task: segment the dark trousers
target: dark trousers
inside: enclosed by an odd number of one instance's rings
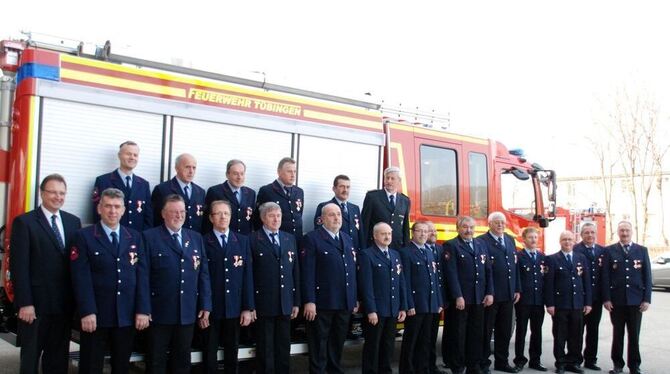
[[[489,358],[491,354],[491,339],[494,333],[495,344],[494,342],[494,355],[495,367],[508,365],[509,347],[512,333],[513,301],[504,301],[500,302],[495,302],[490,306],[485,308],[484,325],[484,331],[482,363],[482,367],[489,367],[491,363]]]
[[[441,350],[443,362],[448,368],[455,369],[456,367],[455,361],[457,354],[457,350],[455,349],[458,345],[457,341],[458,311],[453,303],[445,309],[444,316],[444,324],[443,329]]]
[[[125,327],[103,328],[99,327],[92,333],[81,332],[80,337],[80,354],[79,373],[85,374],[92,373],[103,373],[104,363],[104,356],[108,349],[111,354],[111,368],[113,374],[129,373],[129,360],[132,353],[135,330],[134,326],[127,326]]]
[[[437,367],[437,354],[436,350],[437,340],[439,329],[440,314],[435,312],[432,316],[430,335],[431,335],[430,339],[429,356],[428,364],[429,372],[432,373],[436,371]]]
[[[639,349],[639,338],[642,315],[637,305],[633,306],[615,305],[610,315],[613,327],[613,338],[612,343],[611,356],[614,366],[618,368],[623,368],[625,364],[623,357],[623,353],[624,335],[627,329],[628,339],[628,350],[627,354],[628,366],[633,371],[639,369],[641,362],[641,357]]]
[[[553,323],[552,327],[552,331],[554,339],[553,346],[553,351],[555,359],[555,365],[557,368],[569,365],[579,365],[581,354],[583,338],[583,311],[580,309],[576,310],[568,309],[556,309],[555,314],[552,318]],[[566,341],[567,343],[567,354],[565,351]]]
[[[542,327],[544,319],[544,306],[540,305],[523,305],[515,304],[516,320],[515,343],[515,354],[514,363],[519,366],[524,365],[529,362],[533,365],[540,364],[540,359],[542,351]],[[529,322],[530,322],[530,336],[529,353],[530,361],[524,356],[525,346],[525,340]]]
[[[290,352],[290,338],[291,322],[290,315],[284,316],[258,317],[254,325],[256,325],[256,332],[257,352],[256,356],[257,366],[257,373],[262,374],[289,374]]]
[[[217,356],[220,343],[223,347],[224,353],[224,372],[227,374],[236,374],[238,371],[238,355],[240,331],[240,318],[210,320],[210,326],[203,331],[204,344],[203,355],[203,368],[202,373],[218,373],[218,361]]]
[[[165,325],[158,324],[150,326],[149,335],[150,344],[148,349],[150,360],[151,374],[162,374],[167,372],[166,369],[168,364],[173,374],[186,374],[190,372],[191,358],[191,345],[193,338],[194,324],[182,325]]]
[[[374,326],[369,323],[366,316],[363,322],[363,331],[364,343],[362,355],[362,374],[373,373],[383,373],[388,374],[392,373],[391,364],[395,345],[396,317],[382,317],[378,318],[378,323]]]
[[[594,302],[590,313],[584,316],[585,332],[586,335],[585,340],[585,345],[583,353],[583,359],[586,364],[595,364],[597,361],[598,346],[599,330],[599,325],[601,320],[603,307],[601,302]]]
[[[321,310],[317,310],[316,320],[307,322],[307,340],[309,351],[309,361],[310,373],[344,373],[341,363],[342,352],[348,329],[351,313],[345,310],[339,311]]]
[[[47,373],[64,374],[68,372],[69,346],[71,327],[71,317],[68,315],[43,315],[38,315],[31,325],[19,320],[17,328],[18,341],[21,348],[20,355],[20,374],[38,374],[38,365],[41,356],[42,362],[42,372]]]
[[[404,323],[404,329],[402,341],[399,368],[399,373],[427,373],[428,369],[429,349],[431,336],[430,332],[433,314],[431,313],[420,313],[407,317]]]
[[[450,367],[452,371],[461,370],[466,367],[471,370],[478,371],[480,363],[482,359],[482,341],[484,333],[484,306],[481,304],[466,304],[464,310],[455,310],[453,324],[454,334],[453,345],[448,349],[454,353]]]

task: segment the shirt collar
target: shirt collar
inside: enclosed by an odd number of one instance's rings
[[[413,241],[411,242],[419,249],[424,249],[425,247],[425,243],[424,246],[421,246],[417,243]]]
[[[501,237],[504,241],[504,234],[501,236],[497,236],[490,231],[488,231],[489,235],[494,238],[498,243]]]
[[[292,187],[294,187],[294,185],[290,185],[290,186],[283,183],[281,181],[278,177],[276,180],[279,185],[283,188]]]
[[[334,198],[338,204],[339,205],[341,206],[344,202],[344,204],[348,203],[346,201],[342,201],[340,200],[336,197],[334,197]]]
[[[171,230],[171,229],[166,226],[165,227],[171,236],[175,234],[175,233],[179,235],[180,238],[182,238],[182,228],[181,228],[177,231],[176,232]]]
[[[235,187],[228,181],[227,181],[228,186],[233,193],[236,192],[240,193],[239,192],[241,189],[241,187]]]
[[[122,172],[120,168],[117,168],[117,172],[118,174],[124,182],[125,184],[125,180],[126,176],[129,176],[131,179],[131,183],[133,180],[133,176],[135,175],[131,172],[130,174],[126,174],[123,172]]]
[[[272,238],[271,235],[273,232],[266,227],[264,225],[262,228],[268,238],[270,239]],[[277,241],[279,236],[279,235],[277,235]],[[278,230],[277,233],[278,234]]]
[[[118,235],[116,236],[119,237],[120,225],[119,226],[118,224],[116,229],[113,229],[104,224],[101,220],[100,223],[104,232],[105,232],[107,236],[111,238],[111,233],[114,232]]]
[[[335,239],[336,237],[339,233],[334,233],[329,230],[324,226],[322,226],[325,231],[331,236],[331,238]]]
[[[50,223],[51,217],[52,215],[56,215],[59,221],[60,219],[60,210],[55,213],[53,213],[51,212],[42,205],[40,205],[40,207],[43,213],[47,218],[49,221]]]
[[[213,229],[213,231],[216,237],[219,238],[220,238],[221,235],[225,235],[227,239],[228,238],[230,233],[230,229],[228,227],[228,230],[224,232],[219,231],[215,229]]]
[[[187,187],[191,188],[191,183],[186,183],[182,181],[177,177],[175,177],[176,180],[180,186],[180,187],[183,192],[184,188],[184,187],[189,186]]]
[[[526,248],[525,247],[525,251],[530,255],[534,253],[537,254],[537,249],[533,250]]]
[[[394,198],[396,197],[397,193],[397,191],[393,193],[388,192],[385,188],[384,191],[385,192],[387,196],[387,200],[391,197],[389,196],[394,196]]]

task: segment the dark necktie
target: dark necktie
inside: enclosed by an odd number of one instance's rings
[[[334,238],[334,239],[336,243],[336,245],[338,249],[342,249],[342,243],[341,243],[339,235],[336,234]]]
[[[239,191],[234,191],[234,195],[239,205],[240,203],[241,205],[241,199]]]
[[[131,178],[130,176],[126,176],[125,179],[126,183],[125,186],[128,192],[129,191],[131,190]]]
[[[190,200],[189,187],[187,184],[184,188],[184,193],[186,200]]]
[[[572,256],[571,254],[567,254],[566,256],[568,264],[572,266],[573,262],[572,264]]]
[[[428,259],[427,251],[426,251],[425,247],[421,248],[420,247],[420,251],[424,260],[427,261]]]
[[[533,250],[533,252],[530,252],[531,258],[533,263],[535,263],[536,258],[536,254]]]
[[[475,251],[474,250],[473,244],[471,240],[470,240],[466,241],[466,242],[469,247],[471,251]]]
[[[225,249],[227,245],[227,236],[224,234],[223,234],[220,236],[222,240],[221,242],[222,244],[222,248],[224,248]]]
[[[503,237],[499,237],[498,240],[499,243],[501,247],[505,248],[505,245]]]
[[[278,233],[271,233],[270,235],[272,239],[272,243],[275,253],[276,257],[280,258],[281,254],[280,253],[280,246],[277,240]]]
[[[389,202],[390,206],[394,211],[395,207],[395,199],[394,195],[389,195]]]
[[[172,237],[175,242],[176,243],[178,248],[182,249],[182,246],[179,234],[178,233],[174,233],[173,235],[172,233]]]
[[[119,247],[119,243],[118,236],[116,232],[111,232],[110,234],[112,238],[112,244],[114,248],[118,255]]]
[[[57,219],[57,214],[56,216],[55,214],[51,216],[51,224],[52,230],[53,230],[59,245],[59,249],[61,249],[61,250],[65,248],[63,237],[62,237],[56,221]]]
[[[627,244],[623,246],[624,250],[624,252],[627,256],[629,254],[630,250],[630,245]]]
[[[388,260],[390,260],[390,255],[388,250],[382,250],[383,253]]]
[[[592,257],[595,257],[595,251],[594,247],[591,247],[590,249],[590,253]]]
[[[286,193],[287,197],[291,197],[292,188],[287,186],[284,189]]]
[[[346,203],[342,203],[340,204],[342,211],[343,215],[346,215],[348,213],[347,208],[347,207]]]

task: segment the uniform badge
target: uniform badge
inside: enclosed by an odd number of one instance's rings
[[[451,257],[451,255],[449,251],[444,251],[444,257],[446,261],[449,261]]]
[[[253,209],[251,207],[247,207],[246,210],[246,220],[249,221],[252,217]]]
[[[238,267],[243,266],[243,257],[238,255],[234,255],[233,258],[234,261],[233,264],[234,267]]]
[[[541,263],[540,266],[541,271],[543,274],[547,274],[549,271],[549,267],[543,263]]]
[[[615,270],[618,268],[618,264],[617,261],[613,261],[615,262],[612,264],[612,269]]]
[[[73,261],[77,260],[77,259],[79,256],[79,251],[77,247],[76,246],[72,246],[74,247],[71,247],[70,256],[70,260]]]
[[[318,218],[317,216],[316,223],[318,225],[322,225],[323,223],[321,216],[319,216]]]
[[[142,208],[143,201],[141,200],[137,200],[136,203],[136,207],[137,205],[136,209],[137,213],[141,213],[143,209]]]
[[[197,204],[196,205],[196,215],[198,216],[202,216],[203,214],[203,205]]]
[[[198,269],[200,265],[200,256],[196,255],[193,255],[192,258],[193,262],[194,270],[198,270]]]
[[[396,267],[396,271],[398,275],[400,275],[402,271],[402,266],[401,264],[397,264]]]
[[[289,262],[293,262],[293,258],[294,254],[292,251],[288,251],[287,254],[288,254],[288,258]]]
[[[356,229],[359,230],[360,230],[359,218],[356,216],[354,217],[355,225]]]
[[[188,248],[190,243],[190,241],[186,241],[184,244],[184,248]],[[197,253],[197,249],[195,252]]]
[[[352,249],[351,253],[352,251],[353,261],[356,262],[357,260],[356,256],[356,252],[352,247]]]
[[[527,272],[530,272],[531,270],[531,268],[527,266],[526,269]]]
[[[488,257],[484,254],[480,255],[481,260],[480,260],[482,264],[485,264],[486,262],[486,257]]]
[[[131,265],[135,265],[136,264],[138,260],[138,256],[136,252],[129,252],[129,260]]]
[[[517,264],[518,260],[517,253],[514,253],[514,263]]]
[[[633,268],[636,269],[641,269],[643,266],[642,261],[637,259],[633,260],[634,263]]]
[[[602,256],[600,257],[598,257],[598,266],[601,267],[603,266],[603,260]]]
[[[576,267],[578,277],[579,276],[581,276],[583,272],[583,265],[582,267],[581,263],[578,263]]]
[[[433,274],[434,273],[438,272],[437,271],[437,266],[435,261],[432,261]]]
[[[296,210],[299,212],[302,208],[302,203],[301,199],[297,199],[295,202],[296,206]]]

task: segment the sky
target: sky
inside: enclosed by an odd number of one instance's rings
[[[670,26],[667,17],[669,5],[662,2],[634,1],[473,1],[463,2],[441,1],[242,1],[238,2],[214,1],[165,2],[120,0],[116,2],[35,0],[29,6],[17,1],[3,7],[0,38],[19,37],[22,30],[103,45],[109,39],[114,53],[166,62],[180,61],[186,66],[259,80],[265,76],[268,82],[380,103],[390,107],[417,108],[423,112],[433,111],[450,119],[450,131],[497,139],[511,148],[523,148],[530,160],[558,170],[559,176],[589,173],[577,163],[592,158],[587,137],[593,138],[593,122],[611,106],[613,94],[618,87],[635,85],[651,92],[661,108],[670,96],[670,55],[667,42]]]

